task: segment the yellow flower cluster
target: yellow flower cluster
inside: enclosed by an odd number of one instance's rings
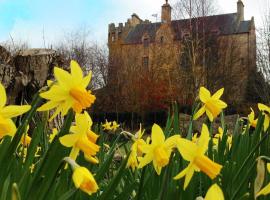
[[[95,102],[95,96],[87,88],[90,82],[92,76],[91,71],[85,78],[78,63],[72,60],[70,64],[71,73],[57,67],[54,68],[55,82],[48,81],[49,90],[40,94],[41,97],[48,100],[48,102],[39,107],[37,111],[47,111],[56,108],[56,110],[49,120],[50,121],[60,113],[62,117],[65,116],[70,108],[72,108],[76,114],[75,117],[75,125],[70,127],[70,133],[59,138],[61,145],[71,148],[70,157],[68,161],[71,164],[74,171],[72,178],[76,188],[78,188],[90,195],[98,190],[98,186],[91,172],[87,168],[79,166],[75,162],[75,161],[81,150],[82,151],[86,160],[95,164],[100,163],[96,156],[96,155],[100,148],[96,143],[99,136],[91,130],[93,122],[87,111],[81,112],[89,107]],[[57,130],[54,129],[48,140],[51,142],[57,134]]]
[[[103,126],[103,130],[114,131],[116,131],[119,127],[121,125],[117,124],[117,122],[116,121],[110,122],[109,123],[106,119],[106,122],[101,126]]]
[[[142,168],[151,162],[153,162],[154,168],[158,175],[160,175],[162,168],[169,164],[170,157],[173,149],[177,149],[185,160],[189,161],[191,163],[184,170],[174,177],[174,179],[179,179],[185,176],[184,190],[187,187],[195,171],[201,171],[208,175],[212,180],[220,173],[222,166],[209,159],[206,155],[204,155],[208,148],[208,144],[210,139],[209,132],[207,126],[203,124],[201,135],[198,139],[196,143],[186,139],[180,137],[180,135],[174,135],[166,139],[162,130],[157,124],[154,124],[152,128],[151,139],[151,143],[142,139],[142,133],[140,128],[138,133],[138,137],[134,139],[134,142],[131,148],[131,153],[128,160],[127,167],[131,167],[134,171],[135,168]]]

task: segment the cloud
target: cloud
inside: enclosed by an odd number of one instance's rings
[[[101,0],[97,1],[83,0],[56,0],[40,0],[36,1],[24,0],[16,0],[10,1],[4,0],[0,0],[0,38],[3,40],[9,39],[9,32],[16,39],[29,42],[32,47],[43,47],[43,31],[46,43],[47,44],[55,43],[61,39],[65,33],[65,32],[77,30],[83,27],[90,30],[94,41],[97,41],[101,43],[107,43],[107,38],[108,24],[113,23],[125,23],[130,16],[134,13],[138,14],[143,19],[149,19],[151,22],[157,20],[151,15],[157,13],[160,19],[161,11],[161,7],[165,2],[165,0]],[[245,7],[245,15],[246,19],[250,19],[252,15],[255,15],[255,20],[259,20],[261,10],[268,0],[259,0],[255,2],[254,0],[243,0]],[[236,0],[216,0],[221,8],[221,13],[227,13],[236,12]],[[173,5],[177,0],[169,0],[169,4]]]

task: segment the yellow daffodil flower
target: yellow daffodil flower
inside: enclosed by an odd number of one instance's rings
[[[226,108],[227,106],[228,105],[219,98],[222,96],[224,89],[224,88],[221,89],[216,92],[215,94],[211,96],[210,92],[205,88],[203,87],[200,88],[199,97],[200,99],[204,104],[197,112],[194,116],[193,119],[195,120],[202,116],[205,112],[211,122],[213,122],[214,118],[215,118],[221,113],[222,109]]]
[[[81,190],[89,195],[96,193],[99,188],[95,180],[93,175],[92,174],[87,168],[83,167],[76,167],[74,170],[72,177],[74,183],[76,188],[80,188]]]
[[[185,176],[184,189],[187,187],[194,173],[194,171],[202,171],[206,174],[212,179],[213,179],[220,173],[222,166],[214,162],[204,155],[208,148],[209,138],[210,140],[209,132],[207,127],[204,123],[203,125],[201,135],[197,143],[195,145],[192,141],[185,139],[179,138],[177,142],[177,147],[182,156],[185,160],[190,161],[189,165],[182,171],[177,175],[173,178],[175,179],[179,179]]]
[[[111,129],[112,131],[116,131],[120,125],[116,123],[118,122],[114,121],[112,123]]]
[[[259,103],[258,106],[259,110],[262,111],[265,118],[264,121],[264,131],[266,131],[268,129],[270,121],[270,107],[267,106],[261,103]]]
[[[140,124],[140,128],[139,130],[132,139],[134,140],[134,142],[131,148],[131,152],[127,162],[127,167],[131,167],[133,171],[138,167],[138,157],[141,157],[142,155],[142,147],[147,144],[146,143],[143,139],[140,138],[143,136],[144,131],[142,131],[141,126]]]
[[[218,129],[218,132],[213,139],[214,148],[218,148],[219,142],[222,140],[224,132],[222,128],[220,126]],[[229,147],[230,150],[232,143],[232,136],[228,134],[227,137],[227,144]]]
[[[255,129],[257,124],[258,119],[255,119],[255,114],[253,109],[251,107],[250,110],[251,108],[251,113],[248,115],[249,125],[250,126],[254,127]]]
[[[28,135],[29,125],[28,125],[26,129],[24,134],[22,135],[21,139],[21,143],[24,147],[28,147],[30,145],[32,138]]]
[[[162,168],[168,164],[172,150],[176,145],[176,140],[181,137],[178,135],[171,136],[171,137],[165,140],[165,137],[163,132],[161,128],[156,124],[155,123],[152,127],[151,140],[151,144],[143,145],[141,149],[141,151],[146,155],[139,160],[139,164],[138,168],[141,168],[153,161],[153,165],[158,175],[160,175]]]
[[[5,106],[7,99],[6,92],[4,87],[0,82],[0,139],[7,135],[13,137],[16,132],[16,127],[14,123],[11,118],[21,115],[28,111],[28,110],[32,107],[28,105],[20,106],[11,105],[9,106]]]
[[[81,113],[83,109],[85,109],[89,107],[93,104],[95,100],[95,96],[91,94],[91,91],[86,89],[91,79],[91,72],[85,77],[83,77],[83,73],[78,63],[72,60],[70,64],[71,74],[64,70],[60,68],[56,67],[54,69],[54,73],[56,80],[55,84],[50,84],[51,86],[49,90],[40,94],[42,98],[49,100],[49,101],[41,106],[37,111],[46,111],[55,108],[57,109],[50,119],[51,121],[57,114],[61,113],[62,116],[65,116],[71,107],[77,113]]]
[[[208,190],[204,199],[205,200],[224,200],[224,195],[221,189],[217,184],[213,184]]]
[[[75,187],[78,188],[89,195],[96,193],[99,188],[91,172],[86,168],[78,165],[74,160],[69,157],[67,157],[63,159],[70,164],[73,170],[72,178],[74,183]]]
[[[89,158],[87,160],[91,160],[95,163],[99,163],[98,162],[97,158],[94,157],[99,150],[100,147],[96,144],[95,144],[98,137],[95,133],[91,131],[92,121],[90,117],[86,111],[82,114],[76,114],[75,119],[75,121],[76,125],[70,127],[71,134],[68,134],[64,136],[60,137],[60,143],[65,146],[68,147],[73,147],[71,151],[70,156],[72,159],[76,160],[80,150],[84,152],[85,157]]]
[[[106,121],[103,125],[102,123],[103,130],[111,130],[111,123],[113,122],[108,122],[106,119]]]
[[[255,195],[257,196],[256,197],[260,196],[261,195],[266,195],[270,193],[270,183],[269,183]],[[270,163],[267,163],[267,170],[269,174],[270,172]]]

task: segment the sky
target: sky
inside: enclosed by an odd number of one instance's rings
[[[113,23],[117,24],[121,22],[125,23],[129,17],[134,13],[138,14],[141,19],[148,19],[151,21],[156,21],[152,14],[158,13],[160,18],[161,6],[166,0],[0,0],[0,43],[11,39],[21,42],[28,42],[32,48],[41,47],[47,47],[60,41],[69,33],[82,29],[89,31],[92,41],[102,44],[106,44],[107,38],[108,24]],[[261,23],[261,14],[268,3],[270,6],[270,0],[243,0],[245,7],[245,19],[249,19],[254,15],[255,21],[257,28]],[[236,4],[237,0],[216,0],[218,9],[218,13],[229,13],[236,12]],[[176,0],[169,0],[172,5]]]

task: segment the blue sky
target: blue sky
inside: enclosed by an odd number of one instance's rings
[[[166,1],[162,0],[79,0],[0,0],[0,42],[10,39],[10,34],[15,41],[27,41],[33,47],[43,47],[43,34],[47,45],[58,42],[68,32],[80,29],[85,29],[90,31],[91,39],[100,43],[106,43],[107,31],[108,24],[112,22],[117,23],[126,21],[132,13],[136,13],[143,19],[148,19],[155,21],[151,15],[160,12],[160,6]],[[245,16],[247,20],[254,14],[256,20],[260,19],[259,14],[262,9],[269,0],[243,0],[245,7]],[[219,13],[236,11],[236,0],[216,0],[220,8]],[[175,0],[171,0],[172,4]]]

